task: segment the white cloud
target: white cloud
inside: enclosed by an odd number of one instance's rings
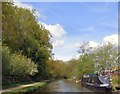
[[[53,53],[55,53],[55,57],[54,55],[55,58],[53,59],[58,59],[66,61],[72,59],[73,58],[77,58],[78,56],[77,57],[78,53],[77,51],[78,49],[74,47],[73,48],[73,43],[69,42],[70,41],[73,39],[69,39],[68,42],[65,38],[65,42],[63,46],[56,47],[53,49]]]
[[[72,58],[77,59],[80,57],[81,53],[79,54],[74,55],[74,57]]]
[[[13,0],[14,4],[14,6],[16,6],[20,8],[24,8],[30,10],[33,14],[32,10],[34,9],[33,6],[32,6],[28,4],[22,3],[18,0]],[[36,11],[35,11],[33,15],[37,17],[42,17],[42,15]]]
[[[87,49],[88,47],[91,48],[89,47],[96,48],[100,45],[100,44],[96,42],[92,41],[89,41],[87,45],[86,44]],[[77,43],[75,43],[73,46],[77,48],[78,48],[83,44]]]
[[[93,41],[89,41],[89,45],[88,43],[89,47],[96,48],[101,44],[98,43]]]
[[[118,45],[118,34],[114,34],[109,36],[104,37],[103,42],[103,44],[107,44],[110,43],[114,45]]]
[[[93,41],[89,41],[88,45],[85,46],[88,47],[96,48],[105,44],[106,44],[110,43],[114,45],[118,45],[118,34],[111,34],[113,35],[106,36],[103,38],[102,43],[98,43]],[[75,42],[74,47],[78,47],[76,48],[80,47],[81,44],[80,43],[76,43]]]
[[[15,0],[13,1],[15,6],[17,6],[21,8],[24,8],[32,10],[33,8],[33,7],[27,4],[24,4],[19,1],[19,0]]]
[[[64,45],[64,37],[66,34],[65,30],[63,29],[62,25],[58,24],[50,25],[49,23],[49,25],[42,22],[38,22],[41,24],[45,27],[45,29],[49,31],[50,32],[52,36],[51,40],[53,45],[53,47],[59,47]]]
[[[63,46],[64,42],[64,40],[60,39],[55,40],[53,41],[53,45],[54,47],[58,47]]]
[[[69,56],[65,55],[55,55],[54,60],[60,60],[67,61],[71,59]]]
[[[49,30],[53,37],[61,37],[66,34],[65,30],[63,28],[60,24],[50,25],[48,25],[44,23],[42,23],[45,27],[45,29]]]
[[[73,47],[77,48],[80,47],[80,43],[77,43],[73,44]]]

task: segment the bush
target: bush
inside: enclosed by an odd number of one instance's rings
[[[23,77],[29,75],[34,75],[37,71],[37,65],[33,63],[30,59],[25,56],[21,55],[23,54],[17,53],[11,53],[10,49],[6,46],[3,46],[3,56],[2,60],[3,66],[3,75],[17,75],[21,77]]]
[[[112,83],[120,84],[120,78],[116,79],[114,79],[113,78]]]

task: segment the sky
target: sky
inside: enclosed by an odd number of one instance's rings
[[[34,8],[36,11],[36,15],[38,18],[39,23],[44,25],[45,27],[45,29],[49,30],[53,37],[51,39],[53,46],[53,53],[55,54],[54,59],[60,59],[65,61],[73,58],[77,58],[79,55],[77,51],[78,51],[80,45],[85,41],[90,41],[90,45],[93,47],[95,47],[109,41],[114,44],[118,42],[118,36],[117,38],[118,28],[118,3],[116,2],[23,2],[21,3],[19,2],[15,4],[25,8]]]

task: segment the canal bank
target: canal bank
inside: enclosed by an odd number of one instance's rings
[[[30,83],[32,84],[22,85],[16,87],[5,89],[0,91],[0,93],[5,94],[14,94],[12,93],[17,94],[24,94],[28,93],[28,94],[33,92],[42,87],[46,85],[52,81],[54,80],[43,80],[45,81]]]

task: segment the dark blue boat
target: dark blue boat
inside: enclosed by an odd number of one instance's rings
[[[102,75],[94,74],[91,74],[87,75],[83,75],[81,81],[81,83],[83,86],[92,87],[95,89],[101,89],[109,91],[112,89],[112,86],[110,82],[110,77],[107,75]]]

